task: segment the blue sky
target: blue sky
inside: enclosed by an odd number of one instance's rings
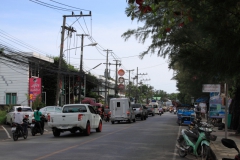
[[[143,83],[153,86],[157,90],[163,90],[169,93],[176,93],[176,81],[172,80],[173,71],[168,69],[167,59],[164,59],[155,55],[147,55],[142,60],[138,58],[138,55],[147,48],[152,39],[148,39],[145,44],[140,43],[133,37],[126,41],[120,36],[127,30],[136,28],[143,25],[131,20],[131,19],[125,15],[125,9],[127,5],[126,0],[46,0],[9,0],[1,2],[0,9],[0,43],[11,46],[25,52],[36,52],[44,55],[59,56],[60,48],[59,49],[61,34],[61,28],[63,21],[63,15],[71,15],[71,11],[65,11],[52,9],[35,3],[33,2],[42,2],[56,6],[70,9],[69,7],[61,5],[60,3],[70,6],[82,9],[82,13],[87,16],[91,10],[92,16],[81,18],[76,22],[76,18],[67,18],[66,25],[71,25],[77,30],[77,34],[89,34],[90,36],[84,38],[84,46],[95,42],[99,44],[96,47],[88,46],[83,47],[83,62],[84,70],[89,70],[91,69],[100,63],[106,63],[106,52],[102,50],[110,49],[114,53],[109,53],[109,63],[115,63],[114,58],[121,60],[122,66],[118,69],[130,70],[135,69],[131,73],[130,77],[134,77],[137,73],[137,66],[139,74],[148,74],[146,75],[139,75],[139,81],[143,79]],[[72,50],[64,52],[67,62],[77,67],[80,65],[80,49]],[[73,34],[72,38],[65,38],[64,50],[68,48],[72,48],[80,46],[81,42],[80,38]],[[103,75],[106,66],[103,64],[95,69],[91,70],[91,74]],[[32,47],[24,47],[11,41],[16,40],[23,42]],[[110,65],[111,77],[115,77],[115,65]],[[128,79],[129,75],[127,72],[123,78]],[[79,11],[74,11],[74,14],[79,14]],[[7,38],[4,34],[8,34]]]

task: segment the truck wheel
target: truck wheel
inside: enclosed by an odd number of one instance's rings
[[[96,132],[101,132],[102,130],[102,122],[100,120],[98,128],[96,128]]]
[[[141,116],[141,120],[143,120],[144,119],[142,114]]]
[[[146,120],[147,116],[146,118],[146,114],[144,117],[144,120]]]
[[[133,122],[136,122],[136,119],[134,117]]]
[[[60,131],[57,129],[53,129],[53,133],[54,137],[59,137],[60,135]]]
[[[110,122],[113,124],[116,122],[112,121]]]
[[[89,136],[91,132],[91,130],[90,123],[88,121],[86,127],[84,134],[87,136]]]

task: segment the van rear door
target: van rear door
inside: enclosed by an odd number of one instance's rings
[[[114,117],[125,117],[126,112],[125,108],[125,104],[124,101],[113,101],[113,111]]]

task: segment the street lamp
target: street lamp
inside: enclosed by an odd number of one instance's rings
[[[86,95],[86,74],[84,74],[84,98]],[[91,70],[96,68],[102,64],[102,63],[99,64],[91,69],[85,72],[87,73],[88,71],[88,74],[90,70],[91,72]]]
[[[99,43],[90,43],[92,44],[85,45],[82,47],[91,46],[95,46]],[[77,46],[79,47],[76,47],[64,50],[64,54],[65,52],[66,51],[74,49],[81,48],[81,46]]]

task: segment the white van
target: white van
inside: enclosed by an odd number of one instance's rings
[[[110,119],[113,125],[116,122],[124,121],[128,121],[130,124],[132,120],[134,123],[136,120],[134,111],[132,107],[131,106],[130,100],[127,98],[114,98],[110,99],[110,107],[111,115]]]
[[[150,102],[149,105],[153,107],[151,108],[154,108],[154,112],[155,114],[159,114],[159,109],[158,111],[159,105],[157,102]]]

